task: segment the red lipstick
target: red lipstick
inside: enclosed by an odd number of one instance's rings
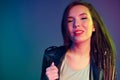
[[[74,33],[75,36],[79,36],[85,31],[81,30],[75,30]]]

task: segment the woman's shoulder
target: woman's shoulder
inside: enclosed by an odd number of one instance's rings
[[[65,50],[66,52],[66,50],[65,46],[51,46],[47,48],[46,47],[44,54],[47,55],[52,55],[50,56],[54,55],[58,55],[60,52],[60,54],[64,52]]]
[[[57,50],[58,48],[58,46],[51,46],[45,49],[45,54],[50,54],[52,52]]]

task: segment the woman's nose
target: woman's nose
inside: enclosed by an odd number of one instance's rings
[[[80,21],[79,20],[75,20],[74,23],[74,28],[80,27]]]

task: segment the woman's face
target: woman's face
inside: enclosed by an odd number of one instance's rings
[[[93,31],[95,31],[95,29],[93,25],[93,23],[90,12],[89,12],[88,8],[82,5],[77,5],[73,7],[72,7],[69,12],[67,19],[67,27],[69,34],[70,38],[74,44],[75,43],[87,41],[89,40],[90,41],[92,34]]]

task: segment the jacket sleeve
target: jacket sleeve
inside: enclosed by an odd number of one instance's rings
[[[48,80],[47,75],[46,77],[46,72],[47,64],[47,62],[48,64],[47,59],[45,55],[43,56],[42,69],[41,76],[40,80]]]
[[[42,66],[42,70],[40,80],[48,80],[48,78],[46,74],[46,68],[50,66],[53,61],[52,57],[50,56],[54,53],[55,53],[54,49],[56,48],[54,47],[50,47],[46,49],[43,56]]]

